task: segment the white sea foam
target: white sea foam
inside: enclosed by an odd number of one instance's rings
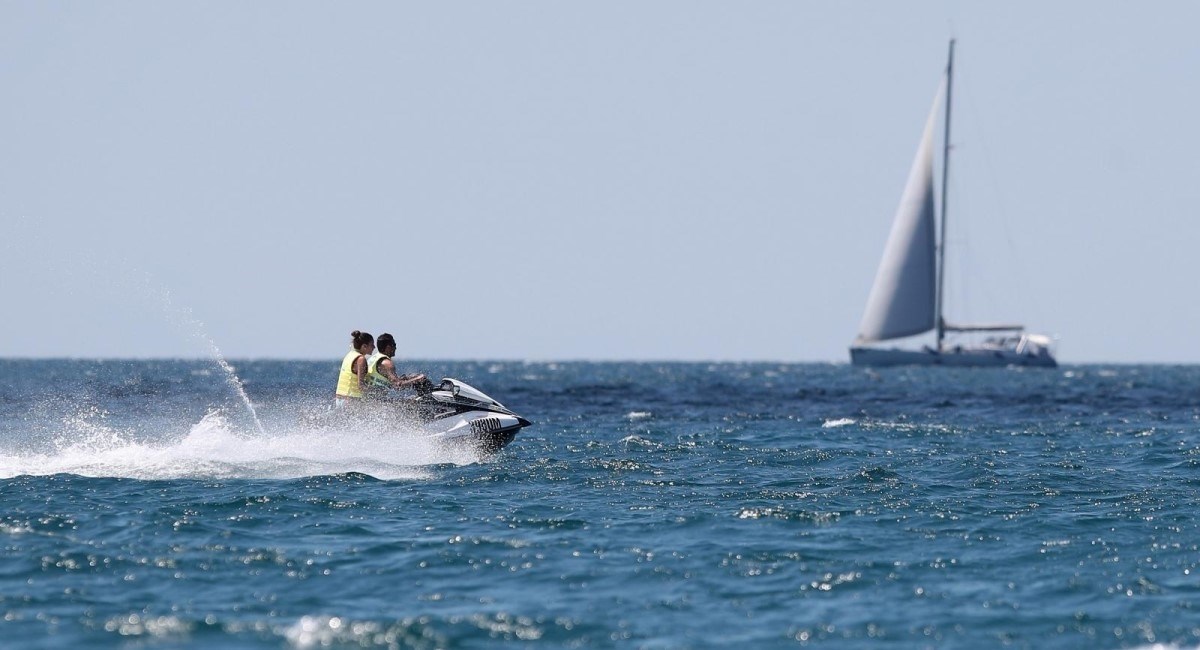
[[[204,478],[288,478],[356,472],[387,480],[428,478],[432,473],[422,466],[437,464],[469,464],[481,460],[473,450],[445,448],[405,427],[352,424],[339,427],[292,426],[285,429],[247,432],[236,429],[220,411],[209,412],[180,439],[154,440],[109,426],[99,417],[72,416],[66,419],[50,450],[0,454],[0,478],[28,475],[74,474],[86,476],[149,479]]]
[[[136,637],[143,636],[164,639],[175,638],[184,639],[190,631],[193,626],[184,620],[174,616],[146,616],[136,613],[111,618],[105,623],[104,630],[118,633],[123,637]]]
[[[824,428],[835,428],[855,424],[856,420],[849,418],[840,418],[842,419],[826,420],[822,426]]]

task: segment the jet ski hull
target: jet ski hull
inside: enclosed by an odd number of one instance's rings
[[[520,429],[532,425],[530,421],[516,414],[481,391],[457,379],[444,378],[437,387],[408,401],[403,408],[416,417],[423,431],[432,439],[443,445],[458,448],[471,448],[486,454],[495,453],[513,441]]]
[[[437,386],[408,397],[392,394],[376,395],[340,409],[333,409],[308,418],[309,424],[317,427],[342,426],[349,422],[359,422],[375,430],[391,430],[429,440],[448,448],[471,449],[484,454],[493,454],[510,444],[521,429],[533,424],[482,392],[459,380],[446,378]]]
[[[486,454],[496,453],[513,441],[520,429],[532,424],[527,420],[518,416],[486,411],[469,411],[437,419],[423,425],[422,429],[429,434],[430,438],[447,447],[462,448],[471,448]]]

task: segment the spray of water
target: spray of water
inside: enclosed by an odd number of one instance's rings
[[[265,431],[257,412],[246,391],[243,383],[233,368],[226,360],[214,341],[207,333],[204,324],[193,315],[190,308],[176,305],[167,289],[160,286],[150,292],[158,297],[167,315],[171,317],[172,321],[192,337],[206,344],[210,355],[221,369],[227,383],[240,399],[259,433],[265,435]],[[148,286],[155,286],[148,274],[145,281]]]
[[[226,361],[214,342],[209,339],[208,341],[214,358],[219,366],[225,374],[226,380],[232,388],[238,395],[245,406],[253,421],[259,433],[265,435],[265,431],[256,410],[247,393],[242,382],[230,364]]]
[[[107,422],[103,411],[84,409],[63,415],[49,444],[17,451],[0,451],[0,479],[24,475],[44,476],[63,473],[94,477],[116,477],[146,480],[195,479],[279,479],[359,473],[385,480],[426,480],[435,475],[427,466],[447,464],[464,465],[485,460],[476,451],[467,448],[447,447],[421,434],[416,428],[394,423],[379,426],[355,421],[337,425],[301,424],[263,436],[247,436],[239,432],[219,409],[210,411],[181,435],[129,430]],[[311,405],[291,405],[306,410]]]
[[[118,300],[113,306],[122,312],[136,306],[133,298],[148,299],[152,306],[188,338],[205,344],[207,351],[224,374],[226,382],[242,403],[258,434],[265,434],[260,418],[241,381],[198,319],[193,316],[190,309],[177,305],[166,287],[149,273],[138,269],[127,260],[112,257],[101,248],[84,250],[65,259],[38,260],[39,281],[55,285],[49,293],[70,297],[80,293],[90,296],[100,295]],[[41,221],[22,216],[10,224],[20,236],[9,237],[2,242],[5,262],[19,264],[26,250],[44,250],[50,243],[45,240],[47,229],[37,226]]]

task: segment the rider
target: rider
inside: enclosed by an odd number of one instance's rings
[[[378,339],[378,353],[368,361],[368,380],[370,393],[380,396],[384,396],[389,388],[400,389],[411,386],[415,388],[419,393],[426,392],[432,388],[432,384],[424,374],[411,374],[397,375],[393,358],[397,350],[397,346],[394,337],[389,333],[383,333]]]
[[[368,368],[367,358],[375,349],[374,339],[371,334],[355,330],[351,333],[352,341],[352,348],[345,356],[342,361],[335,396],[335,405],[343,406],[364,398]]]

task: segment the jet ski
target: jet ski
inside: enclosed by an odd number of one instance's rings
[[[488,395],[458,379],[443,378],[439,384],[418,392],[416,397],[394,399],[389,402],[417,423],[421,431],[440,444],[457,447],[470,447],[485,453],[495,453],[512,441],[521,428],[532,425],[530,421],[516,414]]]
[[[398,424],[401,434],[430,440],[439,445],[459,449],[470,449],[486,454],[495,453],[511,442],[519,430],[532,424],[481,391],[458,379],[443,378],[439,384],[426,381],[415,387],[416,392],[405,395],[390,391],[374,393],[347,408],[327,408],[304,415],[305,424],[314,428],[343,427],[349,420],[376,431],[395,431]]]

